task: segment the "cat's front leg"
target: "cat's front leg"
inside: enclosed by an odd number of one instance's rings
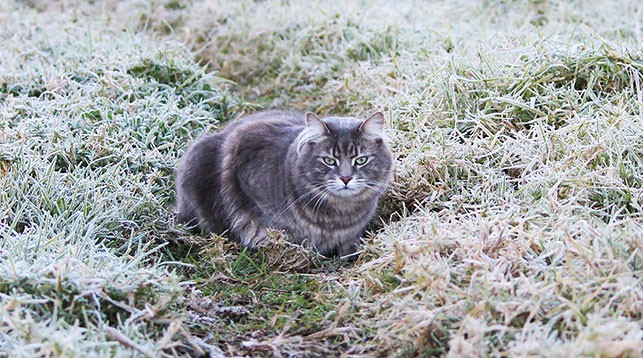
[[[350,261],[355,261],[358,257],[360,253],[359,250],[362,245],[363,241],[359,236],[353,239],[347,240],[341,244],[337,249],[337,256],[341,258],[346,259]]]

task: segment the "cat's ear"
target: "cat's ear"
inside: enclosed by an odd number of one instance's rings
[[[384,131],[385,119],[383,112],[377,111],[365,120],[359,127],[360,131],[366,134],[376,135],[378,136],[383,135]]]
[[[305,116],[307,127],[311,129],[312,131],[322,135],[330,133],[330,132],[327,126],[318,116],[311,112],[306,112]]]
[[[325,123],[321,119],[311,112],[307,112],[305,115],[305,119],[307,127],[300,133],[298,140],[297,153],[299,153],[306,143],[313,143],[323,139],[325,137],[330,133],[330,131]]]

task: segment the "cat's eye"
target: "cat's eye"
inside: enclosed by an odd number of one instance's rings
[[[361,156],[363,157],[357,157],[355,160],[355,164],[358,165],[363,165],[367,162],[368,158],[365,156]]]
[[[329,157],[325,157],[324,156],[323,161],[326,165],[333,166],[337,164],[337,163],[336,159]]]

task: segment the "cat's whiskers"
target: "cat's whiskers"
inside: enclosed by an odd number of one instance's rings
[[[362,184],[364,187],[374,191],[382,195],[386,193],[387,185],[384,183],[379,182],[375,181],[369,181],[365,179],[358,179],[358,183]]]
[[[357,184],[361,187],[363,187],[374,191],[377,193],[382,194],[386,193],[386,189],[389,187],[386,184],[375,181],[370,181],[366,179],[358,178],[359,179],[355,179],[355,184]]]
[[[313,200],[317,199],[314,206],[313,207],[313,212],[315,207],[318,203],[320,203],[324,201],[319,201],[331,190],[325,185],[321,188],[323,188],[323,190],[319,192],[304,204],[303,207],[307,207]]]
[[[316,192],[316,191],[325,187],[325,183],[315,184],[310,190],[300,196],[291,203],[288,205],[278,214],[272,219],[273,223],[282,216],[287,213],[288,210],[290,209],[299,202],[303,200],[308,196]],[[320,193],[316,193],[311,200],[312,200]],[[304,205],[305,206],[308,204]]]
[[[365,181],[366,184],[375,186],[380,187],[386,188],[389,186],[385,183],[384,183],[373,181]]]
[[[365,188],[372,190],[378,193],[379,194],[383,195],[387,192],[383,189],[379,188],[379,187],[368,184],[364,184]]]
[[[321,208],[321,203],[323,203],[324,202],[326,197],[330,194],[330,190],[331,189],[327,188],[323,191],[322,190],[322,194],[313,207],[312,211],[315,213],[315,221],[317,221],[320,208]]]

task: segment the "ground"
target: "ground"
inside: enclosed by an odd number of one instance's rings
[[[377,1],[288,1],[158,0],[150,1],[11,0],[0,2],[0,352],[13,356],[443,356],[639,356],[643,350],[643,286],[643,23],[643,7],[636,1]],[[395,176],[356,264],[322,258],[278,239],[274,246],[251,253],[223,237],[194,235],[173,220],[174,169],[190,140],[246,113],[266,108],[311,110],[321,114],[364,116],[378,109],[386,114],[391,146],[396,158]]]

